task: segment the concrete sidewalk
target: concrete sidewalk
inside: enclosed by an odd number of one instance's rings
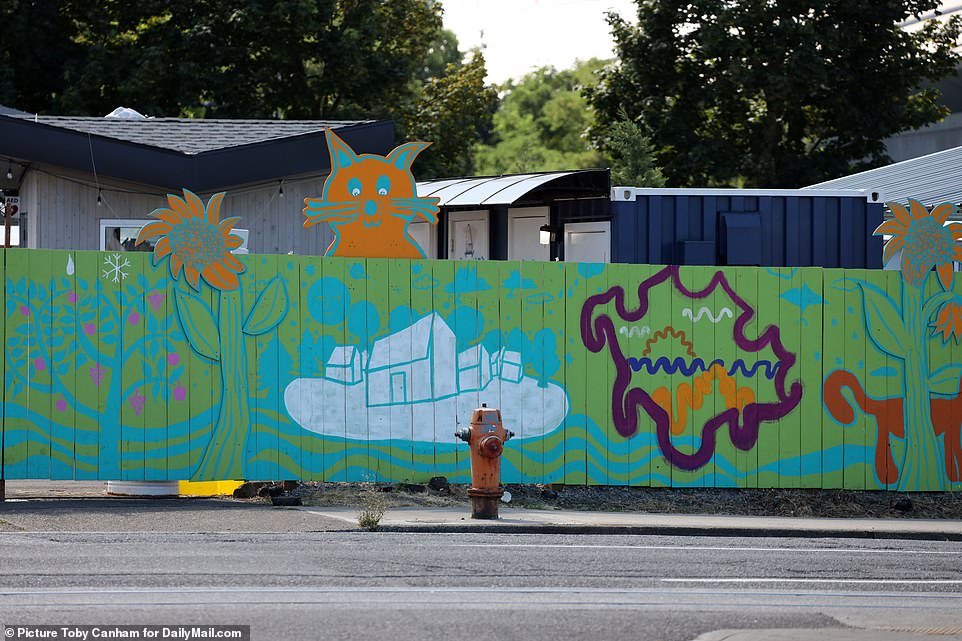
[[[501,504],[499,520],[475,520],[470,517],[470,506],[388,508],[378,527],[381,531],[396,532],[452,533],[459,532],[504,533],[607,534],[784,537],[826,537],[962,541],[962,521],[955,520],[757,517],[721,515],[524,509]],[[113,510],[105,509],[115,500],[124,507],[125,518],[141,506],[140,511],[159,511],[162,506],[154,499],[113,499],[105,495],[105,482],[23,481],[6,481],[6,498],[14,502],[71,500],[63,501],[68,511],[82,510],[88,499],[91,510],[99,513],[98,528],[109,528]],[[168,511],[183,501],[201,521],[192,527],[201,527],[203,511],[230,507],[235,516],[244,511],[278,514],[276,510],[288,510],[289,529],[358,529],[358,507],[330,507],[272,508],[268,505],[227,500],[165,499],[163,509]],[[63,519],[68,519],[69,514],[54,510]],[[252,527],[264,527],[259,518]],[[312,526],[310,515],[318,517]]]
[[[716,536],[829,537],[942,540],[962,540],[962,522],[946,520],[797,518],[609,512],[597,512],[566,510],[534,510],[501,506],[499,520],[475,520],[470,518],[470,507],[402,508],[388,508],[378,527],[381,531],[449,533],[457,532],[682,535]],[[345,507],[305,507],[301,510],[329,518],[357,524],[358,509]]]

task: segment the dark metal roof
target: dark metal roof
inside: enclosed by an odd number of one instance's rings
[[[253,120],[217,119],[153,118],[136,119],[81,117],[17,115],[15,116],[46,125],[122,141],[170,150],[189,155],[303,135],[323,133],[323,129],[370,124],[376,121]]]
[[[440,198],[439,206],[483,206],[516,204],[535,194],[549,192],[552,197],[606,197],[609,192],[609,171],[605,169],[580,170],[481,177],[455,178],[421,182],[417,183],[417,194],[422,197],[434,196]]]
[[[332,128],[359,153],[386,154],[394,145],[394,125],[389,121],[297,121],[188,119],[172,118],[125,119],[111,118],[41,116],[0,113],[0,156],[12,157],[26,163],[46,163],[109,177],[166,188],[186,187],[198,191],[209,191],[242,184],[277,180],[293,175],[328,172],[329,157],[324,136],[324,128]]]

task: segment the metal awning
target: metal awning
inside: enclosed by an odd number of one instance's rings
[[[570,171],[506,175],[502,176],[444,179],[417,183],[417,192],[420,197],[434,196],[440,198],[439,206],[481,206],[514,204],[538,189],[555,189],[580,193],[584,196],[607,196],[609,192],[609,175],[607,169],[591,169]]]

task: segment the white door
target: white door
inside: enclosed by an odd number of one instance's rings
[[[448,258],[454,260],[485,260],[490,257],[489,242],[489,213],[486,209],[481,211],[457,212],[450,212],[448,226],[449,233],[448,246]]]
[[[550,260],[550,246],[540,244],[540,228],[549,223],[549,207],[529,207],[531,208],[508,209],[508,260],[535,260],[546,261]]]
[[[437,258],[437,243],[436,239],[437,235],[435,225],[426,221],[419,221],[409,223],[407,230],[412,239],[418,244],[427,259],[433,259]]]
[[[610,222],[604,222],[571,223],[565,224],[564,239],[565,262],[610,263],[611,246],[610,235]]]

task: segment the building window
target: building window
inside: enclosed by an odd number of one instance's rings
[[[136,245],[136,239],[142,227],[153,221],[148,220],[126,219],[100,219],[100,250],[117,252],[128,251],[142,251],[149,252],[153,251],[157,237],[148,238],[141,245]]]

